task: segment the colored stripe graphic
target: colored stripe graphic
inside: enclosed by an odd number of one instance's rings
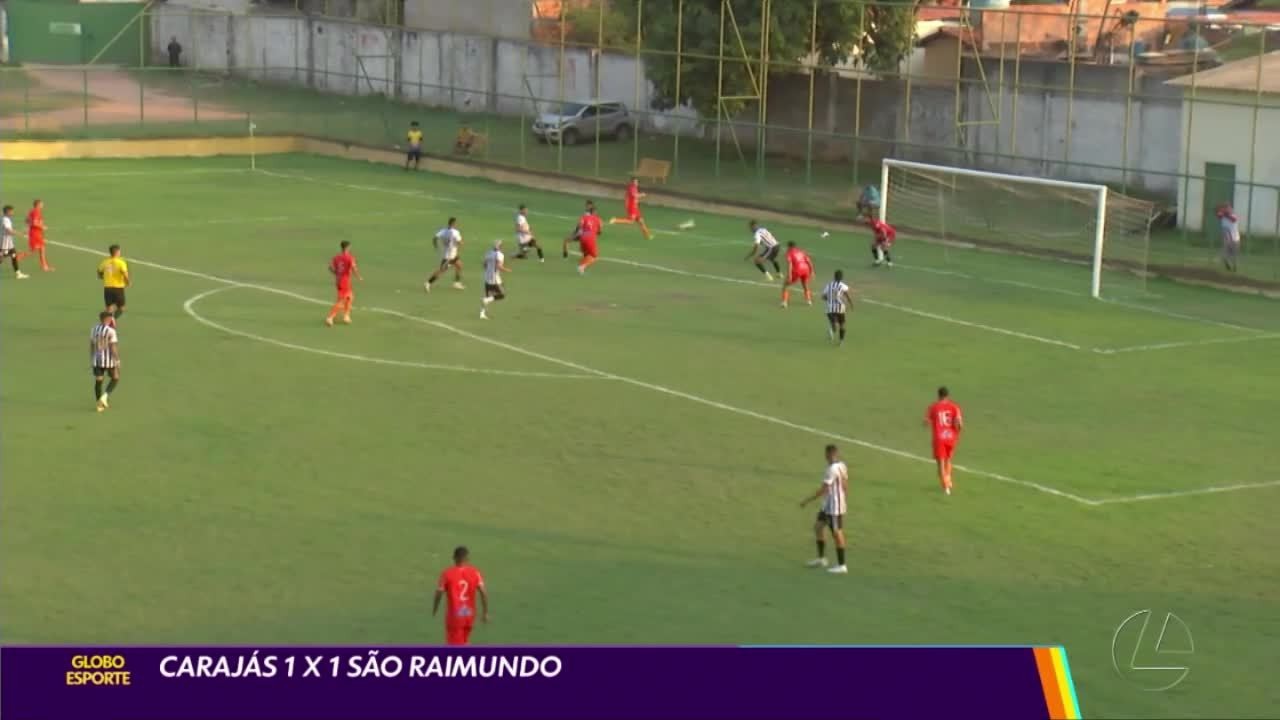
[[[1080,720],[1081,716],[1077,697],[1065,649],[1060,646],[1055,647],[1034,647],[1035,660],[1043,689],[1049,720]]]

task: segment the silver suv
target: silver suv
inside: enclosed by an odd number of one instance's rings
[[[629,139],[634,129],[634,122],[625,105],[620,102],[593,100],[581,102],[566,102],[556,111],[540,114],[532,125],[532,132],[539,140],[552,143],[561,142],[566,145],[573,145],[584,139],[594,139],[597,135],[624,141]]]

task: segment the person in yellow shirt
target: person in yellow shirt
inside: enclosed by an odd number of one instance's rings
[[[455,140],[454,152],[458,154],[470,154],[476,141],[477,135],[468,125],[464,124],[458,131]]]
[[[423,132],[421,130],[417,121],[412,121],[410,125],[409,129],[406,135],[407,143],[407,150],[406,161],[404,169],[408,172],[411,164],[414,170],[418,170],[422,151]]]
[[[127,263],[121,256],[121,249],[119,245],[114,244],[109,247],[109,256],[101,261],[98,266],[97,274],[103,283],[104,292],[103,296],[106,310],[111,313],[118,320],[124,313],[126,301],[125,290],[129,287],[131,280]]]

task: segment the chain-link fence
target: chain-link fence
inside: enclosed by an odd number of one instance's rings
[[[449,12],[402,5],[403,26],[337,19],[299,11],[234,15],[160,6],[142,14],[137,68],[26,66],[0,70],[0,130],[6,138],[243,136],[250,114],[260,133],[296,133],[386,148],[400,143],[411,120],[424,127],[429,151],[475,161],[617,181],[639,169],[671,191],[816,214],[849,216],[862,186],[877,182],[883,157],[1100,183],[1162,207],[1152,232],[1151,263],[1211,268],[1220,237],[1215,210],[1232,202],[1245,235],[1241,274],[1260,281],[1280,282],[1280,81],[1280,14],[1181,15],[1169,4],[1107,2],[1088,15],[1089,2],[987,9],[795,0],[636,0],[634,6],[488,0],[496,35],[479,34]],[[479,139],[459,147],[460,132]]]

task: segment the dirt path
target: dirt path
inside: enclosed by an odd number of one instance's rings
[[[160,90],[142,87],[135,78],[123,70],[102,66],[93,66],[88,75],[89,114],[88,121],[90,126],[130,124],[141,122],[156,123],[193,122],[194,118],[193,104],[190,98],[173,95]],[[0,126],[7,130],[28,128],[38,131],[54,131],[64,128],[84,127],[85,113],[82,103],[76,102],[73,106],[8,117],[0,119]],[[81,67],[27,65],[24,69],[30,80],[38,86],[31,91],[33,97],[45,92],[67,95],[83,95],[85,78]],[[200,121],[228,120],[246,117],[244,113],[202,102],[199,107]],[[140,117],[140,91],[142,100]]]

